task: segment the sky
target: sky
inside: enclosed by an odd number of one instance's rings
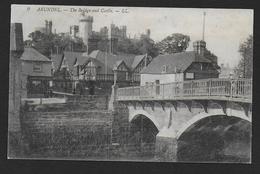
[[[79,19],[82,11],[84,10],[87,15],[91,15],[94,19],[93,26],[93,31],[99,31],[100,28],[104,26],[109,26],[112,22],[116,25],[127,25],[127,35],[131,37],[145,32],[146,28],[151,30],[151,38],[157,42],[174,33],[181,33],[190,36],[191,40],[187,49],[187,51],[193,50],[192,45],[194,41],[202,39],[203,25],[203,12],[206,12],[205,21],[205,40],[207,44],[207,48],[218,57],[219,66],[221,63],[228,64],[232,67],[237,65],[241,57],[238,51],[240,43],[244,42],[250,34],[253,34],[253,10],[249,9],[223,9],[187,8],[174,8],[120,7],[84,6],[56,6],[50,5],[46,6],[40,5],[12,5],[11,10],[11,23],[23,23],[23,28],[24,40],[28,39],[28,34],[34,31],[36,27],[40,27],[45,25],[45,20],[52,20],[53,24],[53,32],[55,28],[57,33],[62,32],[69,32],[69,26],[74,25],[79,25]]]

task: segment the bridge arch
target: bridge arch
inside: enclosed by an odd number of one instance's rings
[[[158,129],[152,120],[146,116],[141,114],[134,116],[130,123],[129,136],[128,141],[128,145],[130,145],[131,149],[130,151],[134,152],[136,155],[147,156],[145,157],[150,157],[154,156],[155,151],[156,135],[157,135],[159,131]]]
[[[217,116],[222,115],[224,115],[223,112],[219,112],[211,113],[201,112],[203,113],[200,113],[192,117],[189,121],[185,122],[177,132],[176,137],[178,140],[182,134],[191,126],[203,119],[209,117]],[[225,115],[225,116],[229,117],[231,116],[239,118],[243,120],[245,120],[251,123],[251,119],[248,117],[244,116],[240,114],[233,113],[232,115]]]
[[[209,114],[203,113],[198,115],[191,120],[177,132],[177,157],[178,161],[218,161],[241,162],[250,162],[251,133],[251,129],[252,127],[251,120],[238,116],[229,116],[221,114]]]
[[[161,128],[160,124],[159,124],[154,115],[148,113],[147,111],[143,110],[136,110],[132,112],[131,113],[129,116],[129,122],[131,122],[139,116],[142,115],[146,117],[150,120],[151,120],[158,130],[162,129]]]

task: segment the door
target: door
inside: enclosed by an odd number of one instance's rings
[[[95,81],[89,81],[89,87],[88,85],[89,91],[89,95],[94,95],[95,93]]]

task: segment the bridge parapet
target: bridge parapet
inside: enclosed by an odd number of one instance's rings
[[[143,117],[148,118],[158,130],[155,140],[156,158],[161,159],[165,159],[171,161],[176,161],[177,159],[178,141],[182,134],[199,121],[209,117],[219,117],[229,119],[235,117],[239,119],[248,121],[250,124],[252,121],[252,79],[204,79],[202,80],[196,80],[157,85],[151,85],[121,88],[113,87],[114,91],[113,96],[114,106],[123,106],[116,111],[123,117],[128,117],[130,125],[135,123]],[[135,125],[135,126],[142,125],[142,122]]]
[[[248,103],[252,103],[252,79],[221,79],[211,79],[195,80],[156,85],[150,85],[140,86],[121,88],[118,89],[116,99],[118,101],[130,101],[163,100],[191,100],[195,99],[210,100],[224,100],[242,102]]]

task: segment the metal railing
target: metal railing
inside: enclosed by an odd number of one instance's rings
[[[85,75],[81,80],[85,79],[83,80],[88,80],[103,81],[114,81],[114,74],[97,74],[95,75]],[[121,79],[116,80],[118,81],[130,81],[139,82],[140,80],[140,74],[131,74],[133,75],[128,75],[128,77],[123,80]]]
[[[81,79],[81,80],[85,79],[83,80],[88,80],[103,81],[113,81],[114,79],[114,74],[98,74],[94,75],[84,75],[83,79]]]
[[[221,98],[234,98],[239,99],[239,98],[251,100],[252,98],[252,79],[204,79],[202,80],[197,80],[178,82],[156,85],[135,86],[133,87],[119,88],[117,92],[117,100],[154,100],[173,99],[192,98],[196,99],[197,98],[207,98],[211,97],[212,98],[216,97]]]

